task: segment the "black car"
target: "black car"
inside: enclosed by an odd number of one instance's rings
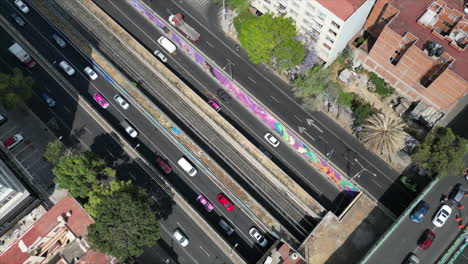
[[[222,101],[225,103],[229,103],[231,100],[232,99],[230,95],[225,91],[221,89],[218,89],[217,91],[217,95],[221,100]]]

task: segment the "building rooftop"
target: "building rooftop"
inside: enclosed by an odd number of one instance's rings
[[[441,3],[446,5],[440,13],[437,13],[437,16],[442,16],[451,9],[455,10],[463,14],[465,0],[445,0],[441,1],[431,0],[419,0],[415,1],[411,0],[394,0],[389,3],[398,10],[398,15],[389,22],[388,26],[395,32],[403,36],[408,32],[419,38],[415,45],[422,50],[424,50],[424,45],[429,41],[434,41],[445,47],[445,52],[455,59],[450,69],[455,73],[465,80],[468,80],[468,53],[464,50],[460,51],[451,46],[450,45],[450,41],[434,34],[432,29],[418,24],[418,20],[423,16],[431,5],[436,2]],[[464,17],[465,21],[461,21],[458,23],[467,23]]]
[[[316,1],[336,15],[338,17],[345,21],[358,9],[368,0],[316,0]]]

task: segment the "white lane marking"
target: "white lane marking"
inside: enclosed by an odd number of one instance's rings
[[[90,134],[92,134],[90,130],[86,127],[84,127],[84,131],[85,130]]]
[[[249,76],[248,75],[248,79],[251,81],[255,84],[256,84],[256,81]]]
[[[231,60],[227,59],[226,60],[233,66],[235,66],[235,62],[234,64]]]
[[[132,177],[132,179],[136,180],[136,177],[130,172],[127,173],[131,176],[129,177]]]
[[[199,248],[209,257],[210,257],[210,254],[200,246]]]
[[[323,137],[319,135],[318,137],[323,141],[327,143],[328,145],[328,141],[323,138]]]
[[[295,115],[294,116],[295,118],[302,123],[304,122],[300,119],[300,118]]]
[[[279,103],[279,100],[272,96],[270,96],[272,99],[278,103]]]
[[[378,184],[375,180],[370,180],[381,189],[382,189],[382,186]]]
[[[210,43],[207,41],[206,40],[206,44],[213,48],[215,47]]]
[[[66,111],[70,113],[72,112],[64,105],[65,106],[63,106]]]
[[[52,93],[50,89],[48,87],[44,88],[46,89],[48,93]]]

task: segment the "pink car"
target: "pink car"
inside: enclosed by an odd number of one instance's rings
[[[211,212],[214,208],[214,206],[208,201],[204,195],[200,194],[197,198],[196,200],[202,205],[203,205],[203,206],[207,212]]]
[[[209,100],[207,103],[217,112],[218,112],[222,109],[221,108],[218,103],[213,100]]]
[[[95,92],[97,93],[94,93],[93,98],[101,107],[105,109],[109,107],[109,103],[99,92]]]

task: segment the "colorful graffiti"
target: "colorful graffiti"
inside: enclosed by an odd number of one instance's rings
[[[144,15],[156,25],[164,30],[169,38],[179,46],[183,51],[197,62],[204,69],[208,72],[223,86],[234,94],[237,99],[241,102],[265,123],[266,125],[280,134],[282,139],[290,145],[312,164],[331,179],[344,190],[351,192],[355,195],[360,191],[329,164],[295,135],[285,127],[261,106],[253,100],[235,84],[221,71],[216,66],[211,64],[205,60],[203,56],[199,53],[182,37],[175,32],[172,32],[166,29],[165,21],[159,18],[140,4],[138,0],[131,0],[133,5]]]

